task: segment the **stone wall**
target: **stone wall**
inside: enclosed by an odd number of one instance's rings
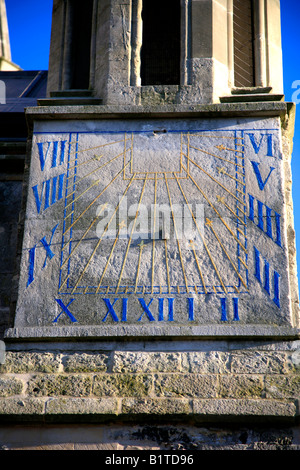
[[[96,425],[106,432],[106,439],[94,436],[95,442],[86,443],[101,446],[107,444],[120,446],[110,448],[123,449],[126,442],[142,439],[141,448],[176,448],[180,443],[194,449],[223,446],[230,447],[254,448],[260,445],[262,429],[276,430],[272,445],[288,445],[289,449],[300,448],[300,441],[296,429],[299,406],[300,387],[299,372],[300,359],[298,342],[263,342],[253,344],[206,341],[179,345],[172,342],[165,344],[127,344],[122,347],[112,344],[102,345],[103,350],[99,352],[99,345],[65,345],[59,349],[49,345],[46,352],[41,352],[38,346],[23,347],[10,345],[6,353],[5,364],[1,365],[0,386],[1,446],[24,447],[34,445],[32,441],[17,445],[18,433],[13,433],[13,440],[3,431],[8,425],[26,423],[41,425],[58,425]],[[207,431],[211,427],[218,426],[228,436],[220,439],[217,433]],[[185,429],[185,434],[191,436],[185,444],[180,439],[179,428]],[[159,442],[157,436],[164,429],[168,430],[164,441]],[[57,433],[55,445],[62,444],[64,433]],[[122,421],[122,432],[113,438],[113,430],[118,428]],[[242,429],[252,436],[241,442]],[[149,438],[150,428],[156,429],[156,437]],[[39,439],[39,446],[46,445],[47,437]],[[80,444],[78,435],[71,444]]]

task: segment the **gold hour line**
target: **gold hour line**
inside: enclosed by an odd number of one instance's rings
[[[139,246],[140,246],[140,248],[138,262],[136,277],[135,284],[135,288],[134,293],[136,293],[137,289],[139,273],[141,261],[142,252],[144,245],[143,240],[142,240]]]
[[[247,252],[246,248],[243,245],[237,238],[234,234],[230,228],[223,219],[218,211],[204,193],[192,177],[193,176],[189,175],[190,178],[195,185],[198,189],[209,204],[217,214],[222,222],[233,237],[235,240],[241,247],[245,252]]]
[[[224,166],[223,168],[217,167],[218,172],[222,174],[227,176],[240,184],[242,184],[245,188],[246,184],[224,171]],[[243,174],[242,176],[244,176]]]
[[[238,171],[236,171],[236,174],[241,176],[244,177],[245,177],[245,174]]]
[[[153,234],[154,234],[152,242],[152,268],[151,279],[152,277],[151,284],[151,293],[153,293],[154,279],[154,271],[155,251],[155,237],[156,213],[155,214],[156,211],[154,209],[153,229]],[[156,207],[157,189],[157,174],[155,174],[154,194],[154,207]]]
[[[135,175],[133,175],[128,185],[119,201],[119,202],[105,228],[103,233],[101,237],[103,238],[104,233],[105,234],[109,227],[121,203],[133,181],[135,177]],[[100,215],[103,210],[105,209],[106,205],[105,203],[101,208],[101,212],[94,219],[84,234],[81,239],[77,244],[72,251],[69,256],[62,265],[61,268],[65,265],[85,237],[88,232],[92,226],[96,221]],[[69,242],[67,242],[66,246]]]
[[[104,209],[105,204],[101,209],[101,210],[97,217],[95,217],[87,229],[82,237],[78,242],[69,255],[66,259],[61,266],[61,270],[69,260],[81,243],[89,231],[97,220],[101,213]],[[70,240],[65,244],[66,245],[62,248],[65,249],[66,246],[68,246],[71,240]],[[63,283],[61,287],[64,285]]]
[[[246,217],[246,212],[245,212],[238,206],[237,205],[237,210],[241,211]]]
[[[84,214],[96,201],[108,188],[122,172],[123,171],[123,167],[122,170],[118,172],[114,178],[108,184],[103,190],[103,191],[96,196],[96,197],[89,205],[77,218],[65,231],[63,235],[65,235],[67,231],[69,231],[78,221]],[[129,164],[128,162],[126,166]]]
[[[246,238],[246,234],[242,232],[238,227],[237,230],[240,234]]]
[[[204,279],[200,266],[198,258],[195,250],[194,243],[191,239],[190,244],[192,248],[195,259],[199,273],[203,286],[205,293],[206,295],[207,293],[207,289],[205,284]],[[196,289],[196,286],[195,287]]]
[[[93,187],[97,185],[103,181],[101,178],[97,180],[92,184],[84,191],[80,194],[73,200],[68,204],[66,205],[66,209],[75,202],[81,197],[88,191]],[[74,191],[67,196],[66,196],[67,198],[76,192]],[[106,164],[101,167],[98,168],[97,171],[101,168],[106,165]],[[120,173],[122,172],[124,168],[122,168]],[[107,164],[111,162],[112,161],[108,162],[107,163]]]
[[[245,153],[245,151],[243,150],[238,150],[225,147],[222,145],[218,146],[220,145],[216,146],[216,148],[218,148],[220,150],[225,150],[234,152]],[[241,157],[239,158],[243,158],[245,157]]]
[[[185,194],[180,183],[178,179],[176,178],[177,179],[177,183],[179,187],[186,202],[195,224],[195,225],[204,245],[211,262],[219,279],[225,293],[227,293],[226,287],[225,286],[220,275],[212,257],[207,245],[204,239],[203,235],[199,229],[199,228],[194,215],[191,209]]]
[[[242,201],[236,196],[232,193],[221,183],[217,180],[211,175],[207,172],[195,162],[192,160],[190,160],[192,164],[193,163],[196,166],[208,176],[215,182],[220,186],[227,192],[235,199],[243,205],[244,205],[244,201]],[[184,167],[185,171],[187,171]]]
[[[169,295],[171,293],[170,282],[169,270],[168,261],[167,243],[167,242],[166,238],[164,241],[165,248],[165,252],[166,268],[167,279],[168,287],[168,291]]]
[[[182,160],[183,144],[183,135],[181,132],[180,149],[180,169],[182,166]]]
[[[240,222],[241,223],[245,226],[246,226],[246,223],[240,219],[237,215],[226,202],[222,201],[219,202],[223,203],[226,208],[237,218]]]
[[[238,192],[244,196],[245,196],[245,193],[242,191],[236,188],[237,193]]]
[[[245,267],[247,270],[248,268],[247,264],[243,261],[241,257],[238,257],[238,258],[242,263]]]
[[[147,174],[146,176],[138,204],[137,210],[135,216],[132,227],[129,241],[128,242],[124,258],[120,274],[119,279],[115,293],[117,293],[120,286],[121,281],[127,258],[131,242],[133,233],[135,226],[137,218],[139,211],[139,209],[143,196],[147,180]]]
[[[172,208],[172,204],[171,197],[169,189],[169,187],[167,179],[165,172],[164,174],[166,187],[167,189],[169,199],[171,210],[173,222],[175,232],[177,243],[178,248],[181,262],[182,269],[187,292],[188,294],[189,290],[186,275],[183,260],[180,245],[178,237],[177,231],[174,214]],[[177,178],[177,177],[174,173],[175,178]]]
[[[132,174],[133,171],[132,165],[133,163],[133,132],[131,135],[131,150],[130,165],[130,170]],[[124,164],[125,162],[125,151],[124,153]]]
[[[190,133],[187,135],[198,137],[216,138],[234,140],[243,140],[243,138],[239,137],[222,136],[216,135],[207,135],[203,133],[199,134],[190,134]],[[236,144],[239,145],[244,145],[242,144]]]
[[[74,293],[77,288],[78,285],[85,273],[88,267],[96,252],[103,238],[104,232],[103,233],[101,237],[98,241],[85,267],[83,271],[79,277],[72,291],[72,295]]]
[[[119,238],[119,234],[122,228],[124,227],[125,223],[123,220],[120,225],[115,239],[109,256],[106,263],[105,267],[102,274],[97,288],[95,292],[97,294],[100,288],[106,271],[110,262],[110,260],[112,256],[117,242]]]
[[[88,262],[89,265],[89,263],[94,254],[98,248],[104,236],[110,225],[110,224],[114,217],[117,211],[119,206],[130,186],[132,182],[136,175],[132,175],[134,176],[132,177],[117,206],[109,221],[104,230],[99,240],[98,241],[96,246]],[[73,254],[75,250],[76,250],[90,228],[92,226],[90,226],[81,239],[74,248],[67,259],[66,259],[61,268],[63,267]],[[73,291],[76,289],[79,282],[87,268],[87,266],[86,266],[80,278],[77,282]],[[64,282],[61,286],[60,289],[62,288],[68,278],[68,275]]]
[[[101,146],[91,147],[93,148],[88,148],[81,150],[75,151],[69,154],[72,155],[79,153],[86,152],[92,150],[98,149],[106,146],[111,145],[122,142],[125,140],[123,139],[119,141],[116,141],[100,145]],[[74,160],[70,160],[69,163],[76,161],[76,159],[72,159]]]
[[[100,161],[100,159],[105,155],[103,154],[99,156],[95,156],[91,158],[90,159],[78,164],[73,166],[74,167],[69,167],[68,170],[77,169],[77,168],[86,164],[94,160],[95,161]],[[73,175],[72,175],[68,177],[67,180],[75,176]]]
[[[218,156],[212,153],[205,151],[202,149],[196,147],[190,146],[190,148],[194,149],[209,155],[226,162],[232,164],[230,165],[238,166],[242,168],[243,168],[243,165],[238,164],[235,162],[233,162],[224,158]]]
[[[76,185],[82,181],[84,179],[94,173],[98,171],[118,158],[123,155],[123,152],[121,153],[110,160],[104,164],[87,174],[78,180],[76,181]],[[66,207],[66,208],[79,198],[83,194],[87,191],[92,187],[98,184],[103,179],[98,179],[91,185],[73,201],[70,202]],[[68,198],[73,195],[76,191],[76,189],[69,194],[65,197]]]
[[[102,238],[100,239],[99,239],[88,261],[83,271],[79,277],[72,291],[72,295],[74,293],[77,288],[78,285],[83,276],[87,269],[93,257],[99,246],[101,242]]]
[[[74,214],[74,209],[63,219],[65,220]]]
[[[248,292],[248,288],[233,262],[230,257],[221,241],[218,236],[212,225],[212,223],[208,224],[205,224],[209,226],[216,238],[221,247],[229,260],[232,266],[242,283]]]
[[[190,134],[188,134],[187,138],[188,136],[187,150],[188,154],[187,155],[187,175],[189,172],[189,166],[190,150]]]
[[[241,157],[240,155],[236,155],[236,158],[239,158],[243,160],[245,157],[245,155],[244,155]],[[238,150],[237,151],[238,153]]]

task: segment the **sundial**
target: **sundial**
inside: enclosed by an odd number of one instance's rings
[[[190,120],[108,120],[76,122],[37,122],[34,129],[20,285],[16,321],[17,327],[67,328],[96,327],[97,334],[127,334],[131,327],[137,336],[154,325],[159,327],[160,334],[169,334],[171,327],[192,328],[213,325],[242,326],[250,329],[256,326],[291,326],[291,311],[288,284],[288,257],[285,239],[284,180],[279,122],[275,118],[264,119]]]

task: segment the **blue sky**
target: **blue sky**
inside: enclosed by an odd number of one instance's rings
[[[6,0],[7,12],[9,25],[12,55],[12,60],[25,70],[48,70],[48,61],[51,25],[52,0]],[[282,39],[284,74],[284,89],[286,102],[298,99],[300,104],[300,8],[300,0],[281,0]],[[296,115],[296,123],[292,161],[293,185],[293,191],[295,226],[297,237],[297,252],[298,270],[300,274],[300,117]]]

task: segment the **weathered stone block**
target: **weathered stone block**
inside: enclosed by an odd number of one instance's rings
[[[45,375],[38,375],[30,379],[28,385],[28,395],[41,396],[57,396],[61,395],[74,396],[86,396],[90,394],[92,386],[92,381],[91,377],[82,375],[60,375],[49,374]]]
[[[216,351],[210,352],[194,352],[182,353],[182,370],[185,371],[186,370],[192,373],[213,374],[220,374],[229,372],[229,367],[230,357],[229,353],[227,353]]]
[[[114,374],[100,375],[95,376],[93,387],[93,394],[97,396],[110,397],[140,397],[149,395],[152,385],[153,380],[151,376],[134,374]]]
[[[171,352],[167,353],[159,352],[115,352],[113,358],[112,372],[129,373],[169,372],[180,371],[181,363],[181,357],[180,353]]]
[[[7,351],[6,354],[5,363],[0,366],[0,372],[7,373],[17,373],[40,372],[50,373],[58,372],[61,364],[60,355],[55,353],[45,352],[36,353],[28,352],[15,352]]]
[[[0,415],[40,415],[44,414],[45,406],[44,400],[40,399],[36,399],[31,397],[24,397],[20,398],[10,397],[0,398]]]
[[[66,398],[54,398],[48,401],[46,405],[46,415],[69,414],[67,415],[75,414],[73,415],[84,414],[88,415],[99,414],[117,414],[118,408],[118,403],[116,399],[108,398],[79,398],[70,397]]]
[[[290,369],[291,365],[288,365],[287,356],[286,352],[277,352],[255,351],[247,351],[243,352],[237,353],[232,353],[231,366],[231,373],[257,373],[261,374],[270,373],[282,373],[286,372]]]
[[[122,413],[128,414],[165,415],[187,415],[191,413],[190,403],[188,399],[164,398],[158,398],[154,399],[150,398],[143,399],[125,398],[122,401]]]
[[[84,372],[99,372],[106,371],[108,366],[109,354],[99,354],[95,353],[91,354],[83,353],[74,353],[67,355],[63,355],[62,360],[63,367],[65,372],[73,372],[77,373]]]
[[[0,375],[0,397],[7,397],[11,395],[19,395],[23,390],[23,383],[21,380],[14,377],[1,377]]]
[[[263,392],[264,388],[263,377],[258,375],[231,375],[225,376],[220,376],[220,389],[219,394],[221,398],[257,398],[262,397]]]
[[[266,377],[266,397],[276,399],[284,399],[293,398],[300,399],[300,376],[292,375],[288,376],[288,375],[282,376],[284,375],[273,375]]]
[[[157,396],[168,397],[187,397],[210,398],[217,398],[218,383],[218,379],[217,375],[183,374],[160,374],[155,377],[154,391]]]
[[[279,401],[262,399],[219,399],[215,400],[193,400],[193,411],[195,414],[207,416],[211,415],[220,417],[225,416],[238,416],[243,417],[247,416],[276,417],[280,417],[295,418],[297,411],[296,407],[293,402],[287,403]]]

